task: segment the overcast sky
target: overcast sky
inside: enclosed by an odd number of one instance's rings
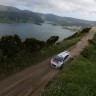
[[[3,5],[13,6],[21,9],[34,11],[35,12],[46,13],[50,13],[55,14],[60,16],[64,16],[77,18],[89,20],[95,20],[96,22],[96,0],[0,0],[0,4]]]

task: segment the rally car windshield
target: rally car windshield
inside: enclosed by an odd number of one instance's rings
[[[52,60],[59,62],[57,61],[62,61],[64,59],[62,57],[57,56]]]

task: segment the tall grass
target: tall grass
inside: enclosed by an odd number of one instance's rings
[[[48,87],[47,88],[43,94],[43,96],[96,96],[96,61],[95,57],[96,59],[96,54],[93,54],[89,60],[84,58],[85,57],[79,56],[81,57],[77,58],[70,63],[69,65],[64,68],[64,70],[62,70],[52,82],[52,84]]]

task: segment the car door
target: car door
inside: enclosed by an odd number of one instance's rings
[[[65,63],[68,61],[69,57],[69,55],[66,55],[64,59],[63,60],[64,64]]]

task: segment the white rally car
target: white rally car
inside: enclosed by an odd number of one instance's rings
[[[51,60],[51,66],[55,68],[62,68],[63,67],[63,63],[64,65],[70,58],[70,52],[66,51],[63,52],[59,54],[55,57],[52,59]]]

